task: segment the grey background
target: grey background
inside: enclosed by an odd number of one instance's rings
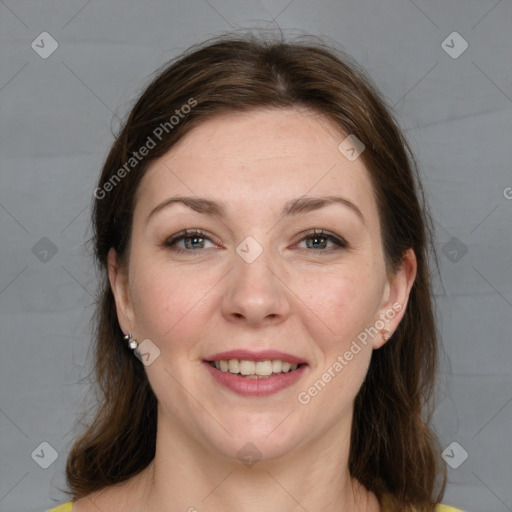
[[[88,221],[93,188],[117,123],[115,115],[123,115],[155,69],[190,45],[220,32],[245,27],[280,27],[289,35],[305,32],[332,38],[365,67],[394,108],[419,160],[436,221],[443,287],[437,286],[440,327],[446,355],[435,422],[444,448],[456,441],[470,456],[458,469],[449,468],[449,483],[444,502],[472,512],[512,511],[511,375],[512,251],[511,215],[512,211],[511,133],[512,81],[512,2],[508,0],[364,0],[308,2],[304,0],[248,1],[221,0],[133,1],[49,1],[1,0],[1,51],[0,300],[1,351],[0,368],[0,511],[41,511],[66,498],[57,488],[64,485],[63,467],[73,436],[72,428],[85,404],[95,273],[83,241],[90,236]],[[45,60],[30,46],[43,30],[49,32],[60,46]],[[46,469],[39,467],[51,454],[40,442],[48,442],[58,453],[58,459]],[[456,30],[470,46],[456,59],[447,54],[462,49],[461,40],[446,38]],[[463,452],[458,448],[448,454],[457,463]]]

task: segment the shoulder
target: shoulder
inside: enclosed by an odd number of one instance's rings
[[[69,501],[57,507],[48,510],[45,512],[73,512],[73,502]],[[462,510],[446,505],[441,504],[436,507],[435,512],[463,512]]]
[[[72,501],[69,501],[59,506],[46,511],[47,512],[73,512],[73,505]]]
[[[73,509],[58,510],[57,512],[97,512],[101,511],[116,512],[124,512],[128,509],[139,509],[143,508],[144,498],[135,484],[138,474],[136,476],[122,482],[105,487],[79,498],[73,502]]]
[[[393,504],[389,495],[385,495],[382,501],[381,512],[393,512],[394,508]],[[438,504],[435,508],[435,512],[465,512],[460,509],[456,508],[446,505],[442,504]]]

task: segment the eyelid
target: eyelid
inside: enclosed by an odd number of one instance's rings
[[[332,232],[322,229],[316,229],[315,229],[304,232],[300,234],[300,238],[292,245],[295,245],[309,238],[316,236],[321,236],[326,238],[332,241],[337,247],[337,248],[324,249],[319,251],[314,249],[302,249],[309,252],[329,252],[332,250],[343,248],[348,248],[349,244],[344,238]]]
[[[192,228],[183,230],[171,236],[164,241],[161,245],[167,248],[171,248],[177,252],[198,252],[204,249],[199,249],[194,251],[183,249],[176,247],[176,243],[186,238],[197,236],[209,241],[218,246],[220,245],[213,240],[209,234],[203,230],[198,228]]]
[[[329,231],[315,228],[315,229],[303,232],[299,235],[300,237],[292,246],[292,247],[310,238],[317,236],[323,237],[333,242],[335,246],[330,248],[322,249],[298,248],[298,249],[310,253],[328,253],[342,249],[346,249],[349,245],[344,238]],[[179,253],[198,253],[210,248],[203,248],[191,250],[177,247],[177,243],[186,238],[197,236],[201,238],[209,241],[219,247],[221,245],[214,241],[210,235],[200,228],[193,228],[183,230],[173,235],[167,239],[161,244],[164,248],[168,248]]]

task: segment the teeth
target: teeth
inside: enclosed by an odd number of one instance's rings
[[[280,360],[276,360],[272,361],[272,369],[273,373],[281,373],[282,369],[282,361]]]
[[[254,361],[245,360],[241,360],[240,363],[240,373],[243,375],[252,375],[256,373],[255,371],[256,365]]]
[[[260,361],[256,362],[255,374],[263,376],[268,376],[272,374],[273,370],[273,368],[272,361],[268,360],[264,360],[266,361]]]
[[[231,359],[228,364],[230,373],[239,373],[239,361],[235,359]]]
[[[250,378],[267,377],[273,374],[287,373],[298,368],[298,364],[280,360],[270,360],[258,361],[230,359],[232,360],[222,360],[213,362],[214,366],[219,370],[236,374],[240,374]]]

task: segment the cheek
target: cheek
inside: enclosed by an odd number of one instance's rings
[[[208,299],[208,291],[216,282],[203,272],[200,279],[197,272],[184,271],[159,267],[154,264],[151,268],[140,266],[137,275],[133,288],[135,315],[137,319],[137,328],[142,330],[141,334],[153,340],[159,345],[169,343],[170,339],[179,338],[181,344],[186,345],[187,338],[193,335],[191,331],[200,326],[199,317],[204,314],[204,305]]]
[[[367,272],[343,269],[338,272],[333,272],[323,275],[317,274],[301,282],[305,316],[307,309],[314,313],[308,315],[311,335],[321,343],[324,349],[340,350],[369,325],[373,322],[378,303],[378,291],[375,282]],[[322,339],[318,340],[319,332]]]
[[[318,282],[316,293],[309,293],[310,302],[305,304],[317,314],[309,316],[310,320],[303,323],[321,353],[315,363],[310,381],[297,398],[302,405],[314,400],[316,405],[310,411],[314,416],[318,411],[317,407],[330,411],[324,415],[326,424],[337,421],[342,410],[351,405],[366,376],[372,353],[372,348],[366,329],[373,323],[376,310],[378,291],[373,279],[365,278],[355,272],[348,275],[344,275]]]

